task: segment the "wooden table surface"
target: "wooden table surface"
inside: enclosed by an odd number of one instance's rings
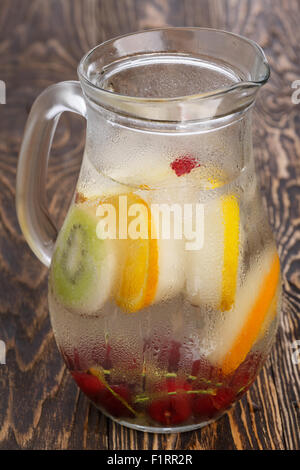
[[[292,82],[300,78],[300,0],[50,0],[0,0],[0,78],[7,84],[7,105],[0,105],[0,337],[7,345],[6,365],[0,365],[0,449],[299,449],[300,364],[292,364],[293,342],[300,339],[299,325],[300,297],[300,106],[292,103]],[[268,360],[257,381],[244,398],[218,421],[199,431],[167,435],[155,435],[132,431],[110,421],[92,406],[74,384],[58,352],[50,326],[47,303],[47,270],[32,254],[20,232],[14,207],[16,170],[18,153],[27,116],[34,99],[48,85],[63,80],[76,79],[76,66],[83,54],[97,44],[111,37],[140,29],[158,27],[163,25],[215,27],[239,33],[255,40],[264,48],[271,65],[272,78],[259,95],[254,122],[254,139],[257,167],[268,214],[277,242],[283,270],[284,293],[282,319],[276,343]],[[49,205],[59,224],[63,220],[76,180],[84,146],[85,122],[75,115],[65,114],[61,119],[52,150],[48,184]]]

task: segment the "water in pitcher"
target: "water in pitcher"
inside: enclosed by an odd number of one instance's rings
[[[240,169],[235,166],[230,169],[191,153],[178,155],[162,158],[158,164],[146,159],[142,168],[131,163],[108,174],[99,173],[86,150],[75,198],[57,240],[49,278],[49,306],[56,340],[68,367],[80,388],[103,412],[122,423],[141,429],[145,427],[158,430],[191,429],[218,416],[249,388],[269,351],[276,329],[279,298],[279,263],[274,243],[263,213],[251,164]]]
[[[20,225],[31,248],[43,263],[49,267],[49,310],[56,341],[68,368],[79,387],[102,412],[122,424],[145,431],[172,432],[195,429],[218,417],[246,392],[254,380],[272,345],[277,326],[280,307],[280,272],[278,256],[259,193],[255,175],[251,136],[251,109],[259,89],[269,78],[269,68],[263,52],[254,42],[233,34],[205,28],[168,28],[135,33],[107,41],[86,54],[78,66],[79,82],[65,82],[52,86],[39,96],[30,113],[20,154],[17,181],[17,208]],[[74,197],[58,236],[53,221],[45,206],[45,175],[51,139],[59,116],[63,111],[77,112],[87,120],[85,151]]]

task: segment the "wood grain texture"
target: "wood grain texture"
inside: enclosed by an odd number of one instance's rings
[[[300,339],[299,324],[300,296],[300,105],[293,105],[291,83],[300,77],[300,0],[25,0],[0,0],[0,79],[7,83],[7,104],[0,107],[0,338],[7,343],[7,365],[0,365],[0,449],[289,449],[299,449],[300,366],[292,363],[292,342]],[[97,43],[120,34],[163,25],[205,26],[229,30],[255,39],[265,50],[272,68],[272,78],[262,91],[257,104],[254,122],[254,138],[257,166],[270,221],[278,244],[283,273],[284,291],[282,319],[276,344],[256,383],[241,401],[218,421],[200,431],[181,434],[163,435],[144,434],[120,427],[100,414],[77,389],[61,360],[51,330],[47,306],[47,271],[32,254],[19,230],[14,207],[16,169],[18,153],[27,116],[33,100],[47,86],[58,81],[76,78],[76,66],[82,55]],[[66,114],[62,118],[54,140],[49,171],[48,190],[50,208],[58,223],[62,221],[76,181],[84,144],[84,122],[74,115]]]

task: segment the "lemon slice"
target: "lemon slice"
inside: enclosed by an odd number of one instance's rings
[[[222,282],[220,308],[222,312],[230,309],[234,303],[237,285],[238,270],[239,264],[240,238],[240,222],[239,207],[237,199],[235,196],[224,196],[221,198],[222,212],[222,216],[224,243],[222,275]]]
[[[233,195],[226,195],[208,202],[204,206],[204,242],[202,248],[197,251],[186,251],[186,294],[189,301],[193,304],[199,306],[205,305],[218,310],[225,311],[230,309],[234,303],[237,285],[240,251],[241,226],[240,221],[239,206],[237,197]]]
[[[215,347],[208,357],[211,362],[221,367],[224,374],[229,374],[235,370],[245,359],[247,355],[256,341],[263,336],[270,323],[275,316],[277,307],[276,298],[280,281],[280,268],[278,256],[274,248],[268,248],[260,259],[250,270],[243,284],[238,290],[235,303],[234,308],[219,317],[215,325],[213,335]]]

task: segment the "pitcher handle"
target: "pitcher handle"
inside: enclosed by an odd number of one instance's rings
[[[46,195],[46,182],[48,159],[54,133],[61,114],[65,111],[71,111],[86,117],[86,105],[79,81],[66,81],[51,86],[38,96],[32,107],[28,118],[20,151],[17,170],[16,203],[17,215],[21,229],[28,243],[32,250],[42,263],[49,267],[57,234],[57,230],[47,208]]]

